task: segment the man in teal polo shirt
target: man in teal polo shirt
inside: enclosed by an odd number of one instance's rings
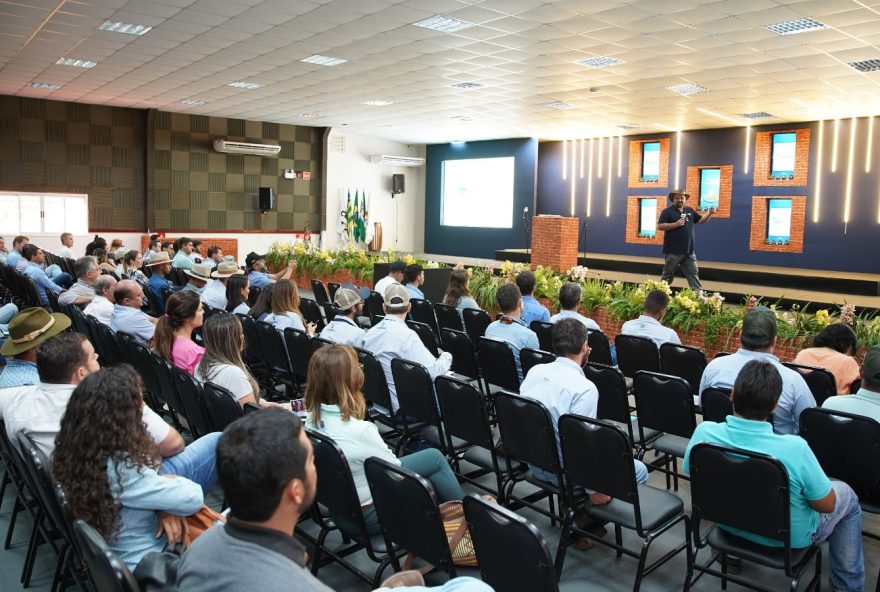
[[[832,586],[833,590],[850,591],[862,590],[865,584],[861,528],[861,513],[857,496],[846,483],[829,480],[806,442],[797,435],[775,435],[771,425],[766,421],[776,406],[782,391],[782,379],[773,362],[757,359],[745,364],[737,376],[732,393],[734,415],[728,416],[725,423],[704,422],[697,427],[685,452],[684,471],[689,474],[689,456],[694,444],[706,442],[767,454],[779,460],[787,470],[790,484],[790,523],[792,548],[804,548],[813,543],[829,542]],[[751,533],[719,525],[733,534],[765,546],[782,546],[779,542]]]

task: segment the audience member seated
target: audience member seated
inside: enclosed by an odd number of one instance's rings
[[[854,395],[841,395],[830,397],[822,404],[823,408],[851,413],[866,416],[880,422],[880,345],[875,345],[868,350],[864,358],[860,373],[862,383],[860,389]]]
[[[463,492],[450,466],[440,451],[435,448],[429,448],[398,459],[382,439],[375,424],[364,420],[366,405],[362,392],[364,376],[355,351],[347,345],[333,345],[320,348],[313,354],[309,366],[309,381],[305,395],[309,426],[329,436],[340,446],[350,466],[368,530],[372,534],[380,534],[381,528],[365,475],[363,463],[367,458],[377,457],[413,471],[430,481],[441,502],[463,499]],[[334,516],[334,520],[344,529],[354,533],[354,528],[344,520]]]
[[[184,270],[184,273],[189,276],[188,282],[183,288],[184,291],[192,291],[198,294],[202,293],[206,285],[211,279],[211,272],[210,268],[200,263],[196,263],[189,269]]]
[[[25,245],[29,244],[29,238],[23,235],[19,235],[14,237],[12,245],[12,250],[8,253],[5,261],[6,265],[19,271],[23,271],[18,266],[22,259],[21,251]],[[22,265],[26,266],[26,262]]]
[[[189,255],[190,260],[195,264],[202,263],[202,256],[201,247],[202,241],[199,239],[194,239],[192,242],[192,251]]]
[[[58,298],[59,304],[64,305],[85,305],[91,302],[95,296],[95,281],[101,275],[96,258],[91,256],[85,256],[76,260],[74,264],[74,270],[77,276],[77,282],[71,286],[68,290],[60,294]]]
[[[5,238],[0,235],[0,263],[7,264],[7,258],[9,255],[5,242]]]
[[[185,517],[198,511],[204,503],[203,490],[199,485],[183,477],[159,473],[161,459],[143,420],[144,403],[140,376],[127,364],[98,371],[83,379],[71,395],[61,422],[53,459],[53,473],[66,494],[73,517],[87,522],[104,536],[114,553],[132,570],[147,553],[161,551],[168,545],[176,543],[186,530]]]
[[[443,304],[455,307],[462,315],[461,311],[465,309],[473,309],[480,310],[479,306],[473,298],[468,288],[469,278],[467,270],[457,268],[452,270],[449,278],[446,292],[443,300]]]
[[[853,357],[858,349],[858,341],[855,332],[846,324],[837,322],[827,326],[814,336],[812,346],[799,352],[794,360],[795,363],[816,366],[826,369],[834,376],[838,395],[850,394],[853,383],[859,379],[859,365]]]
[[[63,232],[60,237],[60,241],[62,245],[58,252],[59,257],[71,259],[75,259],[76,257],[72,249],[74,242],[74,238],[72,234],[68,232]]]
[[[864,559],[862,547],[861,513],[858,499],[852,489],[843,482],[829,480],[806,441],[794,435],[776,435],[767,421],[784,392],[784,378],[780,374],[778,364],[768,359],[755,358],[743,365],[734,383],[732,397],[734,414],[721,423],[705,422],[698,425],[689,443],[684,460],[684,471],[689,473],[689,454],[695,443],[706,442],[757,452],[773,457],[783,464],[788,474],[790,485],[790,526],[791,548],[798,549],[828,540],[830,546],[831,586],[834,590],[858,591],[864,589]],[[748,532],[717,525],[733,534],[765,546],[779,547],[782,543]]]
[[[231,276],[227,281],[226,288],[226,295],[227,303],[225,309],[234,314],[248,315],[250,308],[248,301],[250,290],[249,279],[243,274]]]
[[[156,238],[151,238],[147,250],[143,254],[143,263],[148,263],[151,257],[162,250],[162,242]]]
[[[577,320],[583,324],[588,330],[601,331],[600,327],[594,320],[582,315],[578,312],[581,302],[582,289],[580,284],[572,282],[567,282],[560,288],[559,295],[559,302],[562,310],[550,318],[550,322],[554,323],[566,318],[572,318]]]
[[[149,345],[153,338],[157,319],[149,316],[141,310],[144,300],[143,289],[135,282],[131,280],[122,280],[117,283],[114,292],[115,303],[111,319],[110,328],[115,332],[122,331],[132,334],[139,343]]]
[[[516,284],[505,284],[498,289],[496,295],[497,303],[502,314],[501,318],[491,323],[486,329],[485,336],[505,341],[513,353],[518,375],[519,381],[524,380],[520,362],[520,351],[524,348],[540,349],[538,337],[528,326],[522,317],[524,300]]]
[[[421,265],[417,264],[410,264],[406,270],[406,287],[409,293],[410,299],[425,299],[424,294],[420,287],[424,282],[424,271]]]
[[[162,241],[161,246],[161,251],[167,253],[169,260],[173,258],[176,254],[175,243],[170,241]]]
[[[153,338],[153,345],[156,352],[174,366],[183,370],[192,375],[206,350],[192,340],[193,331],[202,326],[204,313],[200,297],[197,293],[185,290],[171,294],[166,304],[166,312],[157,321]]]
[[[217,245],[213,245],[207,248],[207,257],[201,261],[210,269],[215,268],[217,264],[223,259],[223,251],[221,247]]]
[[[136,281],[144,288],[148,288],[148,279],[141,269],[145,263],[145,258],[136,250],[129,250],[124,255],[122,261],[122,273],[119,279],[130,279]]]
[[[248,278],[251,286],[257,288],[264,288],[270,286],[277,281],[284,279],[290,279],[293,271],[296,265],[295,259],[291,259],[286,267],[277,273],[272,274],[268,273],[265,261],[265,255],[260,255],[254,252],[250,252],[246,257],[245,263],[248,271]]]
[[[363,313],[364,305],[363,301],[358,294],[347,288],[339,288],[334,297],[333,305],[340,310],[332,320],[321,333],[322,338],[336,343],[360,347],[363,343],[365,331],[359,327],[357,320]]]
[[[536,284],[536,279],[533,272],[527,270],[519,273],[516,277],[515,281],[516,285],[519,289],[522,299],[522,320],[527,327],[535,320],[546,322],[550,322],[550,315],[549,310],[533,297]]]
[[[94,250],[99,249],[106,250],[107,246],[107,241],[102,237],[96,234],[93,239],[94,240],[87,245],[84,254],[89,256],[94,255]]]
[[[13,302],[9,302],[0,306],[0,345],[5,342],[9,335],[8,325],[11,321],[19,312],[18,307]]]
[[[621,327],[621,334],[648,338],[653,340],[658,348],[664,343],[681,344],[680,338],[673,329],[663,326],[661,322],[669,303],[669,296],[663,290],[652,290],[647,296],[643,305],[643,312],[638,318],[627,321]]]
[[[422,342],[418,335],[407,326],[405,322],[411,308],[408,291],[402,284],[391,284],[384,293],[384,319],[366,332],[364,339],[363,348],[373,354],[381,364],[386,377],[392,405],[391,413],[397,414],[399,407],[398,399],[391,370],[391,359],[400,358],[421,364],[427,368],[432,380],[450,370],[453,358],[449,352],[442,352],[438,358],[434,357]]]
[[[248,314],[256,320],[263,320],[271,313],[272,291],[271,289],[262,289],[250,310]]]
[[[164,312],[164,308],[166,295],[163,293],[163,289],[174,291],[176,287],[165,277],[171,272],[172,266],[167,254],[159,253],[150,259],[150,263],[147,266],[151,268],[152,274],[148,281],[148,286],[151,292],[152,300],[154,300],[160,314]]]
[[[118,281],[113,277],[109,275],[101,275],[95,280],[93,288],[95,293],[95,297],[84,309],[84,314],[92,316],[105,325],[110,327],[115,299],[114,292]]]
[[[22,250],[22,260],[27,262],[23,273],[34,281],[37,286],[42,305],[48,307],[50,304],[47,294],[47,290],[57,295],[61,293],[65,288],[49,278],[45,270],[45,256],[43,250],[32,244],[26,244]],[[56,279],[69,287],[71,284],[69,275],[67,273],[56,276]]]
[[[273,325],[280,332],[289,327],[307,332],[310,336],[314,334],[316,327],[314,323],[305,324],[299,308],[300,304],[300,298],[296,284],[287,279],[282,279],[272,285],[271,311],[263,320]]]
[[[40,380],[37,368],[37,352],[40,345],[52,337],[66,330],[71,324],[71,320],[62,313],[50,313],[41,307],[23,309],[9,324],[9,338],[0,348],[0,354],[6,356],[6,363],[0,374],[0,388],[4,388],[38,384]]]
[[[227,303],[227,282],[230,277],[244,273],[237,265],[234,261],[227,261],[225,260],[218,263],[215,270],[211,273],[211,277],[215,279],[206,285],[202,293],[202,299],[205,304],[214,308],[222,310],[226,309]]]
[[[520,387],[520,395],[539,401],[547,408],[552,421],[561,459],[561,447],[558,429],[559,418],[566,414],[574,414],[596,419],[599,395],[597,387],[585,377],[582,367],[586,362],[590,352],[587,340],[587,329],[580,320],[573,318],[563,318],[555,323],[552,332],[553,347],[558,356],[553,363],[534,365]],[[534,477],[556,485],[556,475],[530,465],[530,469]],[[637,483],[645,483],[648,478],[647,468],[640,460],[634,460]],[[603,493],[590,492],[591,504],[606,504],[612,499]]]
[[[396,283],[401,285],[404,279],[407,267],[403,261],[398,260],[390,264],[389,274],[378,281],[374,287],[374,291],[383,296],[389,286]]]
[[[193,241],[187,237],[183,237],[178,240],[177,247],[177,251],[172,260],[172,267],[179,269],[191,269],[194,263],[190,257],[193,251]]]
[[[117,270],[115,263],[113,262],[105,249],[97,248],[93,250],[92,255],[97,261],[99,269],[102,273],[105,272],[116,274]]]

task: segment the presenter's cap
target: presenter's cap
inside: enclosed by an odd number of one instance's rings
[[[409,304],[410,300],[409,294],[407,288],[400,284],[391,284],[385,291],[384,296],[384,302],[388,307],[395,308],[402,308]]]
[[[749,338],[753,341],[758,342],[770,341],[776,336],[777,324],[775,313],[767,307],[759,306],[749,311],[743,318],[742,335]]]
[[[869,381],[875,384],[880,382],[880,345],[875,345],[868,349],[863,362],[863,376]]]

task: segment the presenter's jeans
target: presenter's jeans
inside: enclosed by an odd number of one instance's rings
[[[667,253],[665,256],[665,262],[661,277],[661,279],[671,285],[673,281],[676,268],[680,267],[686,278],[690,288],[694,291],[702,289],[698,274],[699,272],[696,258],[694,253],[684,254],[675,254]]]

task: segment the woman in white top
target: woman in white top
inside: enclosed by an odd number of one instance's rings
[[[241,274],[232,276],[227,280],[226,291],[227,305],[226,310],[234,314],[248,315],[250,308],[248,304],[248,299],[250,292],[250,287],[247,275]]]
[[[281,279],[271,286],[271,311],[263,320],[275,326],[278,331],[282,331],[286,328],[291,327],[305,332],[310,336],[314,335],[316,327],[314,323],[305,324],[299,308],[300,300],[296,284],[286,279]]]
[[[312,355],[308,372],[309,380],[305,395],[305,402],[308,413],[307,425],[331,437],[341,449],[349,463],[369,534],[378,534],[381,529],[365,475],[363,463],[367,458],[376,457],[402,466],[419,474],[430,481],[440,501],[461,500],[464,494],[445,457],[437,449],[429,448],[398,459],[383,441],[375,424],[364,420],[366,403],[361,390],[364,383],[364,376],[354,349],[349,346],[336,344],[320,348]],[[345,530],[354,532],[354,527],[335,515],[334,520]]]

